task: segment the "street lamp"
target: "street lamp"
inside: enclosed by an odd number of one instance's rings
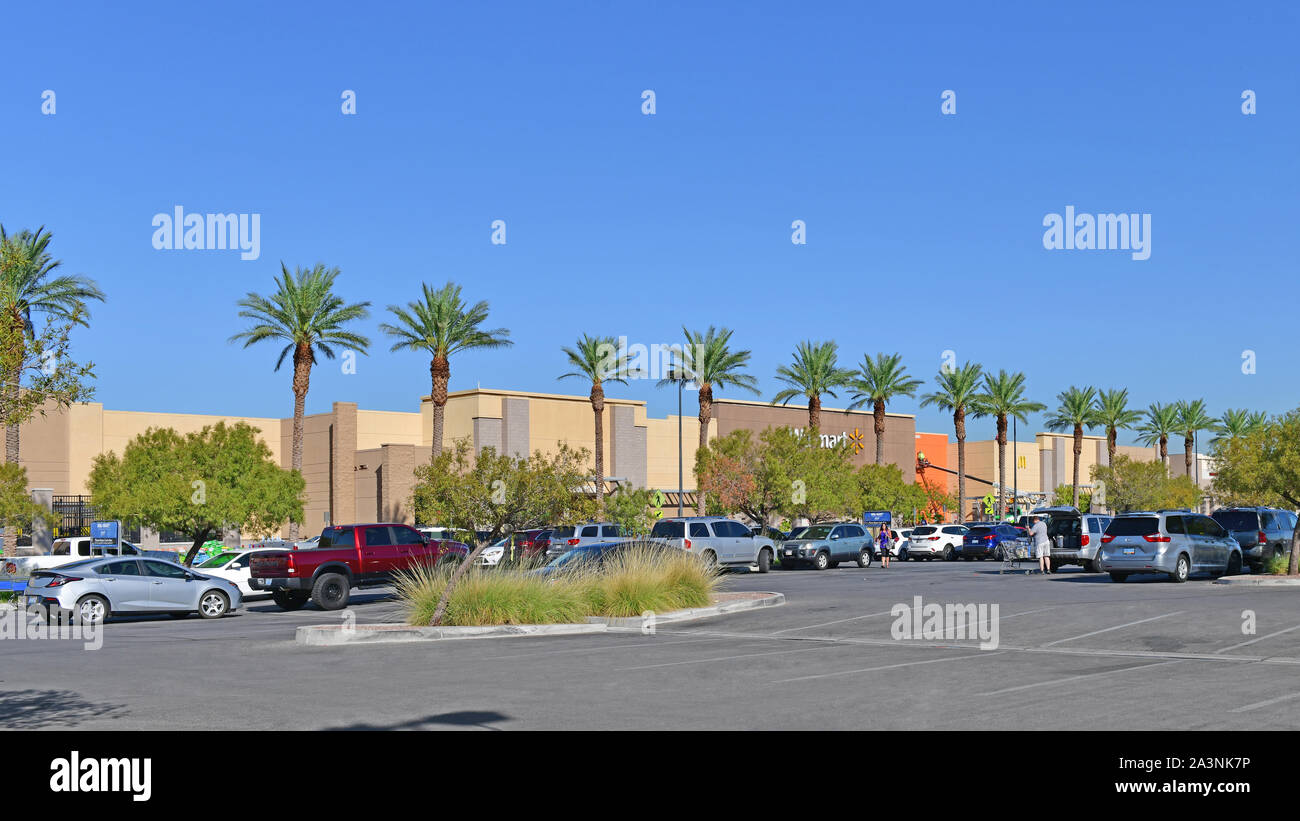
[[[683,517],[683,495],[684,491],[683,468],[683,421],[682,417],[683,409],[682,405],[683,399],[683,382],[679,377],[678,381],[679,393],[678,423],[679,468],[678,509],[678,517]]]

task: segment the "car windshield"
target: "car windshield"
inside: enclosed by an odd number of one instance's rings
[[[932,526],[920,526],[911,531],[911,535],[929,535],[935,533],[939,528]]]
[[[547,567],[552,568],[570,567],[595,558],[599,556],[600,550],[582,548],[569,551],[548,563]]]
[[[973,527],[968,530],[966,535],[972,537],[979,537],[981,538],[992,533],[992,528],[988,527]]]
[[[801,530],[797,537],[800,539],[824,539],[828,537],[832,529],[830,526],[811,526]]]
[[[1254,511],[1219,511],[1212,514],[1212,518],[1229,531],[1255,531],[1259,530],[1258,514]]]
[[[681,521],[659,521],[654,526],[651,533],[652,537],[661,538],[682,538],[684,534],[684,523]]]
[[[234,552],[227,552],[212,557],[197,566],[199,568],[217,568],[222,567],[231,562],[239,554]]]
[[[1145,536],[1158,532],[1159,518],[1152,516],[1133,516],[1131,517],[1118,517],[1112,520],[1106,531],[1106,536]]]

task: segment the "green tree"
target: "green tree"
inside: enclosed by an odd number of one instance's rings
[[[188,566],[204,542],[231,526],[258,537],[270,534],[289,522],[302,522],[304,480],[299,472],[278,467],[268,446],[258,438],[258,430],[243,422],[231,425],[221,422],[182,436],[171,428],[151,429],[129,441],[121,457],[111,451],[95,457],[88,482],[93,504],[102,518],[137,521],[153,529],[183,534],[193,541],[183,561]]]
[[[719,329],[710,326],[704,333],[683,328],[685,344],[681,351],[673,351],[674,358],[667,376],[657,384],[694,383],[698,393],[699,415],[698,450],[707,447],[709,427],[712,416],[714,391],[730,387],[736,387],[758,394],[757,380],[745,370],[751,357],[750,350],[732,351],[729,344],[734,331],[725,328]],[[698,496],[698,515],[704,515],[706,510],[706,495],[701,492]]]
[[[617,341],[612,337],[591,337],[584,333],[574,348],[564,347],[562,351],[575,371],[563,374],[558,379],[577,377],[585,378],[591,382],[590,401],[594,413],[595,446],[595,471],[596,514],[599,519],[604,517],[604,438],[603,415],[605,405],[604,382],[625,383],[628,370],[627,356],[617,354]]]
[[[1215,435],[1211,441],[1212,445],[1217,445],[1225,441],[1244,437],[1264,427],[1268,422],[1268,415],[1263,412],[1253,412],[1246,409],[1226,409],[1214,427]]]
[[[892,464],[869,464],[862,466],[855,471],[857,499],[853,512],[858,513],[869,510],[888,510],[897,514],[900,521],[911,521],[919,518],[918,514],[926,509],[931,499],[922,487],[904,480],[900,467]],[[937,500],[941,504],[951,504],[951,500],[941,497]]]
[[[606,499],[604,517],[619,525],[623,534],[629,537],[643,537],[649,534],[656,520],[652,512],[654,492],[647,488],[633,488],[626,486],[620,486]]]
[[[1096,411],[1094,405],[1096,397],[1096,389],[1090,386],[1079,388],[1073,386],[1057,395],[1058,407],[1047,420],[1048,429],[1055,431],[1071,431],[1073,438],[1073,470],[1072,474],[1073,496],[1073,505],[1078,508],[1079,498],[1079,482],[1080,460],[1085,427],[1094,427],[1097,423]]]
[[[1194,482],[1186,477],[1169,477],[1163,465],[1157,461],[1137,461],[1126,455],[1119,455],[1112,466],[1094,465],[1090,471],[1094,486],[1104,485],[1107,507],[1120,512],[1169,508],[1193,508],[1199,503],[1201,492]]]
[[[54,523],[54,515],[33,500],[27,488],[27,474],[25,468],[15,463],[2,463],[0,467],[0,522],[8,529],[30,528],[36,518],[49,523]]]
[[[488,531],[487,538],[478,542],[451,576],[429,625],[439,625],[453,590],[484,549],[505,534],[544,525],[572,523],[588,519],[594,512],[594,501],[579,492],[588,475],[586,465],[590,454],[584,449],[574,449],[562,444],[552,456],[537,451],[530,458],[498,454],[494,448],[486,447],[476,455],[467,439],[457,439],[453,448],[443,450],[430,464],[417,467],[411,507],[418,522],[437,522],[474,532],[479,528]]]
[[[805,341],[798,343],[792,364],[778,367],[775,378],[788,386],[777,393],[771,401],[772,405],[780,404],[785,405],[793,398],[802,396],[807,398],[810,432],[816,435],[820,428],[821,395],[825,394],[833,397],[837,396],[833,389],[847,385],[853,376],[853,372],[839,367],[837,363],[837,344],[833,341],[817,343]]]
[[[461,299],[461,286],[448,281],[440,290],[422,282],[422,300],[408,302],[406,309],[391,304],[387,310],[397,318],[397,324],[384,323],[379,326],[381,331],[397,340],[391,347],[391,351],[408,350],[427,352],[431,357],[430,370],[432,382],[431,399],[433,406],[432,458],[436,460],[443,449],[444,415],[450,376],[450,357],[457,352],[476,349],[494,349],[512,345],[508,330],[503,328],[485,330],[481,327],[487,320],[489,313],[488,301],[480,301],[470,306]]]
[[[1222,440],[1215,445],[1213,453],[1216,465],[1216,475],[1213,486],[1215,494],[1230,503],[1281,506],[1294,510],[1300,507],[1300,408],[1273,419],[1243,435]],[[1299,573],[1298,562],[1300,555],[1300,528],[1296,528],[1292,538],[1288,574],[1294,576]]]
[[[1113,464],[1116,457],[1118,431],[1132,428],[1142,420],[1142,414],[1138,411],[1128,408],[1128,389],[1111,389],[1099,391],[1094,407],[1095,425],[1106,430],[1108,464]]]
[[[1185,471],[1184,475],[1194,480],[1194,446],[1196,434],[1201,431],[1216,430],[1216,420],[1208,415],[1204,400],[1199,399],[1191,401],[1178,401],[1175,405],[1178,428],[1184,439],[1185,463]]]
[[[967,436],[966,423],[967,417],[977,418],[983,415],[977,400],[981,378],[983,373],[982,366],[968,361],[959,367],[943,367],[936,377],[937,391],[924,395],[921,402],[923,407],[933,405],[942,410],[951,412],[953,420],[958,452],[958,497],[956,506],[959,522],[966,522],[966,502],[965,485],[966,475],[965,444]]]
[[[1145,412],[1144,422],[1136,429],[1141,442],[1145,445],[1158,447],[1158,454],[1162,465],[1167,469],[1169,436],[1178,432],[1178,412],[1176,406],[1153,403]]]
[[[996,439],[998,446],[998,471],[999,491],[995,504],[995,517],[1001,519],[1005,506],[1007,487],[1005,467],[1008,423],[1008,417],[1027,423],[1027,414],[1043,411],[1046,406],[1039,402],[1028,400],[1025,396],[1025,376],[1022,372],[1010,373],[1001,369],[996,377],[989,373],[984,374],[983,391],[974,400],[982,415],[996,417]]]
[[[1060,484],[1055,490],[1053,496],[1052,504],[1056,506],[1072,506],[1075,504],[1074,499],[1074,486],[1067,484]],[[1079,492],[1078,501],[1079,510],[1087,512],[1091,509],[1091,498],[1092,494],[1089,492]]]
[[[903,396],[914,397],[918,387],[922,384],[922,380],[911,378],[901,363],[902,358],[900,353],[888,355],[879,352],[874,360],[870,356],[864,355],[863,363],[847,384],[854,392],[849,409],[857,409],[868,402],[872,403],[876,451],[875,462],[878,466],[883,463],[884,445],[883,440],[886,423],[886,403],[894,398]]]
[[[311,370],[320,354],[334,360],[336,346],[341,346],[365,355],[370,342],[367,338],[345,329],[348,324],[367,317],[369,302],[348,304],[333,292],[334,284],[340,273],[339,269],[318,264],[309,269],[298,268],[291,274],[282,261],[282,274],[275,279],[276,290],[267,297],[250,291],[238,304],[239,316],[250,321],[252,326],[230,338],[231,343],[242,341],[244,348],[266,340],[285,343],[273,369],[278,372],[288,356],[292,354],[293,372],[291,386],[294,397],[294,406],[291,448],[291,470],[302,472],[305,401],[309,389]],[[289,539],[298,539],[298,521],[290,521]]]

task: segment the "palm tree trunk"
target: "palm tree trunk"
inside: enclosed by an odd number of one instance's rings
[[[709,422],[711,418],[712,406],[712,390],[710,384],[706,383],[698,386],[699,394],[699,435],[698,448],[701,452],[707,446]],[[696,478],[697,492],[697,515],[702,516],[706,515],[706,504],[704,491],[700,487],[698,474]]]
[[[819,434],[820,422],[820,414],[821,404],[819,395],[814,394],[809,397],[808,405],[809,421],[809,427],[812,434],[815,438]]]
[[[1193,431],[1188,431],[1184,438],[1185,462],[1185,474],[1189,479],[1193,479],[1194,444]]]
[[[431,370],[432,386],[431,397],[433,408],[432,457],[435,461],[443,450],[444,410],[448,397],[449,369],[449,363],[446,357],[441,355],[436,355],[431,362]]]
[[[301,474],[303,457],[304,433],[305,399],[309,389],[309,381],[312,364],[312,353],[309,346],[301,345],[294,352],[294,374],[292,387],[295,398],[291,450],[291,469]],[[289,541],[297,541],[299,537],[299,523],[291,520],[289,524]]]
[[[999,414],[997,418],[998,469],[999,492],[997,496],[997,519],[1001,519],[1005,511],[1005,493],[1006,489],[1005,472],[1005,461],[1007,438],[1007,422],[1004,414]]]
[[[605,479],[603,437],[603,421],[604,399],[603,389],[599,381],[592,384],[590,399],[594,415],[595,439],[595,484],[597,515],[597,520],[603,520],[604,512],[604,483]]]
[[[1073,442],[1073,462],[1072,483],[1073,489],[1072,502],[1073,506],[1077,508],[1079,503],[1079,480],[1080,460],[1082,449],[1083,428],[1081,424],[1076,424],[1074,429]]]
[[[886,413],[886,408],[884,400],[878,399],[874,401],[873,412],[874,431],[876,439],[876,452],[875,463],[880,466],[883,462],[884,451],[883,436],[885,431]]]
[[[1113,426],[1107,428],[1107,440],[1108,466],[1113,468],[1117,447],[1117,429]]]
[[[958,498],[957,502],[958,514],[958,523],[966,522],[965,503],[965,482],[966,470],[965,447],[966,436],[965,419],[965,408],[958,408],[953,414],[955,432],[958,448]]]
[[[1159,456],[1166,473],[1168,473],[1168,442],[1167,437],[1161,436],[1159,440]]]

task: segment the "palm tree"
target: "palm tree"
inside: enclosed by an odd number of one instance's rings
[[[295,397],[291,460],[291,470],[302,472],[305,401],[309,388],[311,370],[319,353],[329,359],[335,359],[334,345],[366,354],[370,339],[345,329],[347,324],[367,317],[369,302],[348,304],[333,292],[334,283],[341,270],[327,267],[319,263],[308,270],[297,266],[292,275],[282,261],[282,274],[275,279],[276,290],[267,297],[251,292],[237,303],[241,309],[237,315],[252,322],[251,327],[230,337],[230,342],[243,341],[244,348],[265,340],[285,342],[274,368],[278,371],[287,357],[292,352],[293,374],[291,386]],[[299,523],[290,521],[289,540],[298,539]]]
[[[713,390],[733,386],[758,394],[757,379],[744,371],[751,357],[750,350],[732,351],[728,345],[734,331],[710,326],[705,333],[693,332],[683,327],[685,346],[672,364],[667,376],[659,381],[658,385],[693,382],[698,390],[699,414],[698,446],[701,451],[707,446],[709,423],[712,418]],[[697,492],[697,514],[705,516],[705,500],[703,492]]]
[[[913,397],[922,380],[910,378],[901,362],[901,354],[885,355],[881,353],[874,359],[865,355],[861,366],[848,385],[856,392],[848,409],[855,409],[870,401],[873,407],[873,418],[876,443],[876,464],[882,464],[884,449],[883,440],[886,418],[886,403],[895,397],[902,396]]]
[[[1142,413],[1127,407],[1128,389],[1112,389],[1099,391],[1094,407],[1096,426],[1106,429],[1108,461],[1108,465],[1114,464],[1117,447],[1117,432],[1121,429],[1130,429],[1142,419]]]
[[[1185,465],[1185,475],[1190,479],[1195,479],[1193,472],[1194,456],[1194,445],[1197,432],[1216,429],[1216,420],[1209,416],[1203,398],[1191,401],[1178,401],[1175,406],[1178,422],[1178,427],[1184,437]]]
[[[1094,403],[1096,396],[1096,388],[1089,386],[1081,388],[1073,386],[1057,395],[1059,406],[1047,420],[1048,429],[1056,431],[1073,430],[1073,465],[1072,484],[1073,488],[1072,505],[1078,507],[1080,460],[1085,427],[1093,427],[1097,424]]]
[[[1262,428],[1267,422],[1267,414],[1263,412],[1252,412],[1247,409],[1227,409],[1216,423],[1214,430],[1216,434],[1212,440],[1213,444],[1234,440],[1248,435]]]
[[[461,297],[461,286],[448,281],[440,290],[422,282],[423,300],[409,302],[406,309],[391,304],[388,309],[401,324],[382,323],[379,330],[396,339],[390,350],[423,350],[431,356],[430,370],[432,381],[431,397],[433,409],[432,456],[435,460],[443,451],[444,408],[447,402],[450,373],[449,360],[451,355],[460,351],[482,348],[493,349],[511,345],[509,331],[503,328],[484,330],[480,327],[487,319],[490,307],[485,300],[468,307]]]
[[[803,341],[798,344],[792,364],[779,366],[776,379],[790,386],[780,391],[771,401],[771,405],[787,404],[790,399],[800,396],[806,396],[808,400],[809,429],[815,436],[820,426],[821,394],[837,397],[833,389],[848,384],[854,372],[837,367],[837,344],[833,341],[818,343]]]
[[[604,486],[603,412],[605,407],[603,383],[610,382],[626,384],[627,368],[627,355],[616,355],[617,341],[612,337],[591,337],[584,333],[575,348],[563,347],[562,351],[575,371],[563,374],[557,378],[584,377],[591,381],[590,400],[594,415],[595,437],[595,485],[598,518],[603,518]]]
[[[1178,431],[1177,407],[1153,402],[1145,412],[1145,421],[1136,429],[1139,435],[1139,441],[1148,446],[1158,446],[1158,454],[1167,471],[1168,465],[1168,437]]]
[[[19,391],[19,365],[25,358],[28,343],[36,336],[32,313],[43,313],[48,319],[66,321],[86,327],[89,314],[85,303],[90,300],[104,301],[105,295],[93,280],[83,276],[65,275],[51,276],[61,265],[61,261],[52,258],[49,250],[52,234],[42,226],[35,232],[23,230],[11,235],[0,224],[0,322],[5,322],[5,336],[8,348],[0,369],[0,381],[6,397],[16,397]],[[5,462],[15,464],[20,461],[20,433],[18,424],[7,424],[5,431]],[[12,399],[5,404],[13,406]]]
[[[1044,404],[1026,399],[1024,394],[1026,377],[1021,371],[1011,374],[1001,369],[995,378],[991,373],[985,373],[983,381],[984,391],[976,397],[975,402],[983,415],[996,417],[997,429],[999,493],[997,497],[997,518],[1003,516],[1005,492],[1007,485],[1005,477],[1005,461],[1007,438],[1007,419],[1011,417],[1027,423],[1027,414],[1039,412],[1047,408]]]
[[[976,363],[966,362],[960,368],[942,368],[936,378],[938,390],[922,397],[921,403],[922,407],[932,405],[942,410],[952,412],[958,451],[958,523],[965,522],[965,490],[966,468],[965,463],[966,421],[967,415],[977,418],[983,414],[976,402],[983,367]]]

